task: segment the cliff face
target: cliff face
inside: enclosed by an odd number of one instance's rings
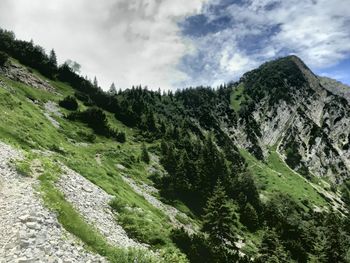
[[[231,128],[231,135],[241,146],[246,148],[258,157],[262,159],[267,157],[270,150],[277,150],[291,168],[305,175],[314,175],[322,177],[326,176],[333,182],[339,183],[350,176],[350,107],[348,102],[343,96],[346,92],[343,87],[343,93],[334,91],[334,82],[326,81],[312,73],[310,69],[298,58],[294,56],[284,58],[263,64],[261,67],[245,74],[237,86],[244,87],[243,96],[244,100],[241,102],[238,113],[240,117],[236,126]]]

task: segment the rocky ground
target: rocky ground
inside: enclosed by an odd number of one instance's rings
[[[171,206],[165,204],[159,200],[151,194],[158,192],[155,188],[146,184],[139,185],[131,178],[124,175],[123,180],[128,183],[133,190],[137,193],[142,196],[151,204],[155,207],[162,211],[167,215],[174,226],[179,228],[183,227],[187,232],[191,234],[197,231],[199,227],[190,223],[190,220],[187,215],[181,212],[175,208]],[[177,218],[179,216],[185,219],[189,223],[185,224],[180,222]]]
[[[60,128],[60,125],[58,121],[53,118],[53,116],[60,117],[62,117],[62,114],[59,109],[56,103],[52,102],[53,101],[49,101],[44,104],[44,110],[45,108],[44,114],[46,117],[56,129]]]
[[[65,196],[66,200],[70,202],[74,207],[84,218],[88,222],[96,227],[107,239],[111,244],[120,247],[146,248],[146,246],[135,241],[129,237],[125,231],[117,222],[109,204],[113,197],[91,182],[72,170],[64,166],[62,166],[63,173],[57,183],[57,187]]]
[[[21,157],[20,153],[7,145],[0,143],[0,245],[0,263],[17,262],[25,263],[40,262],[99,262],[107,262],[104,258],[86,251],[76,238],[62,228],[58,222],[55,214],[50,211],[44,206],[40,196],[35,189],[37,189],[38,183],[36,179],[22,176],[9,164],[10,160]]]
[[[26,68],[22,66],[12,62],[9,62],[7,66],[1,69],[1,70],[5,75],[7,77],[12,80],[17,81],[19,81],[29,86],[43,90],[51,92],[55,92],[55,90],[47,81],[41,80],[41,79],[37,77]]]

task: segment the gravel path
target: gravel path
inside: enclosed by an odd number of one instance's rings
[[[57,220],[56,215],[47,209],[44,205],[38,193],[34,190],[38,185],[37,179],[25,177],[18,174],[9,164],[10,159],[21,158],[20,154],[12,148],[0,142],[0,248],[0,263],[10,263],[14,262],[23,263],[46,262],[44,263],[77,262],[107,262],[104,258],[86,251],[76,238],[61,227]]]
[[[117,222],[109,204],[113,197],[97,186],[79,174],[65,166],[62,166],[63,173],[55,186],[65,195],[66,200],[70,202],[75,208],[84,218],[88,222],[96,227],[107,239],[112,245],[125,248],[131,247],[136,248],[146,248],[146,245],[139,243],[128,237],[125,231]]]
[[[59,122],[52,117],[53,116],[62,117],[62,114],[56,104],[57,103],[51,102],[53,101],[49,101],[45,103],[44,106],[45,111],[44,114],[46,117],[56,129],[60,128],[60,126]]]

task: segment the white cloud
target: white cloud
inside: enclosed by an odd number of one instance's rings
[[[113,80],[118,87],[127,88],[134,84],[147,85],[152,88],[170,88],[193,85],[213,85],[239,78],[242,73],[255,67],[265,61],[292,53],[298,55],[315,70],[326,68],[350,56],[350,25],[349,0],[287,0],[251,0],[229,5],[214,12],[208,5],[218,5],[222,0],[106,0],[102,1],[84,0],[31,0],[0,0],[0,26],[14,30],[20,38],[31,39],[48,49],[55,48],[61,60],[72,59],[82,64],[82,71],[92,77],[96,74],[102,85],[107,88]],[[219,30],[200,37],[183,36],[177,23],[186,17],[200,13],[205,14],[211,22],[222,16],[230,17],[232,22]]]
[[[256,65],[257,64],[253,61],[247,56],[243,55],[244,54],[237,52],[232,53],[234,54],[230,54],[231,52],[227,49],[223,51],[220,63],[221,68],[236,75],[240,75],[244,73],[245,71],[250,69]]]
[[[206,14],[210,21],[223,17],[229,17],[232,21],[230,25],[221,31],[212,33],[193,39],[199,53],[203,56],[202,61],[211,61],[211,70],[216,73],[205,75],[196,81],[202,84],[204,80],[209,84],[228,81],[239,78],[241,74],[268,60],[281,56],[292,54],[298,55],[310,66],[316,70],[333,65],[350,56],[350,13],[348,12],[349,0],[307,0],[303,1],[295,0],[284,1],[280,0],[250,0],[240,4],[235,3],[230,5],[225,10],[206,9]]]
[[[115,82],[118,87],[127,88],[135,84],[147,85],[152,88],[160,87],[164,89],[173,87],[176,82],[186,80],[188,76],[176,67],[183,56],[192,50],[191,43],[182,38],[177,22],[187,16],[199,13],[207,0],[180,0],[176,1],[168,0],[106,0],[102,1],[84,0],[35,0],[31,1],[23,0],[12,1],[8,0],[0,0],[0,26],[14,31],[19,38],[32,39],[48,50],[52,48],[56,50],[60,60],[73,59],[82,64],[82,72],[90,77],[96,75],[103,87],[107,89],[111,82]]]
[[[302,57],[309,65],[316,68],[320,68],[332,65],[347,57],[350,53],[350,13],[345,11],[349,8],[349,2],[346,0],[334,0],[332,1],[322,0],[316,1],[286,1],[277,9],[268,13],[269,17],[275,23],[281,24],[281,32],[272,38],[272,44],[278,49],[287,48],[294,51],[298,55]]]

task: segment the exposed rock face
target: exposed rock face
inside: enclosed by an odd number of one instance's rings
[[[8,65],[0,70],[4,71],[5,76],[12,80],[21,82],[29,86],[51,92],[55,92],[55,90],[49,83],[45,81],[40,79],[30,72],[24,67],[11,62]]]
[[[270,147],[276,147],[290,167],[304,174],[310,173],[319,176],[326,176],[335,182],[340,182],[350,176],[350,106],[346,99],[329,91],[334,89],[327,86],[329,82],[323,82],[307,68],[303,62],[295,56],[285,58],[267,63],[251,73],[246,74],[241,80],[245,85],[245,92],[252,97],[248,118],[242,118],[237,126],[231,129],[234,139],[241,145],[247,148],[261,148],[262,157],[267,157]],[[237,134],[247,134],[238,138]],[[281,94],[277,94],[280,88],[282,90]],[[247,126],[254,126],[248,130]]]
[[[50,101],[49,101],[45,103],[44,106],[45,111],[44,114],[46,117],[56,129],[60,128],[60,126],[59,122],[55,119],[54,120],[53,116],[58,117],[62,117],[62,114],[57,106],[54,102]]]
[[[319,77],[319,79],[321,83],[326,89],[335,94],[344,97],[349,103],[350,101],[350,86],[344,84],[340,82],[330,78],[326,77]]]
[[[190,221],[187,215],[181,212],[175,208],[171,206],[165,204],[160,201],[155,197],[151,194],[158,191],[153,187],[146,184],[142,184],[141,186],[137,185],[135,181],[131,178],[126,176],[122,176],[123,180],[130,185],[133,190],[137,193],[144,197],[150,204],[162,211],[168,216],[170,220],[174,227],[179,228],[184,228],[188,233],[192,234],[198,231],[199,231],[199,227],[194,225],[190,223],[186,224],[181,223],[181,222],[175,217],[180,216]]]
[[[75,208],[84,218],[88,222],[98,229],[106,238],[111,244],[120,247],[128,248],[129,247],[146,249],[146,245],[139,243],[128,237],[127,233],[125,231],[117,222],[109,204],[113,197],[77,173],[67,167],[63,166],[63,173],[57,183],[57,187],[64,193],[66,200],[70,202]]]
[[[9,164],[10,159],[16,158],[20,158],[20,154],[10,147],[0,142],[0,236],[0,263],[19,262],[25,262],[29,263],[40,262],[107,262],[104,258],[86,251],[76,238],[62,228],[58,222],[55,214],[51,212],[44,206],[40,197],[34,189],[38,186],[36,179],[22,176],[17,173]]]

